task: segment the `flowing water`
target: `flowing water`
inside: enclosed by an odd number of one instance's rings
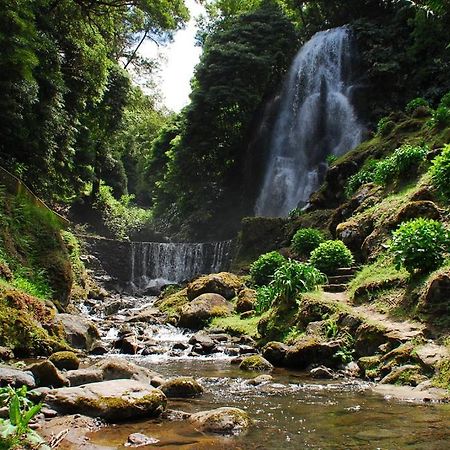
[[[190,279],[201,274],[216,273],[227,269],[231,258],[232,240],[228,241],[203,243],[167,243],[145,242],[132,242],[130,255],[131,285],[133,291],[142,291],[150,287],[160,287],[166,284],[176,283]]]
[[[359,122],[351,102],[353,87],[352,82],[352,68],[353,56],[351,32],[345,26],[317,33],[297,54],[290,69],[283,88],[278,115],[272,133],[269,158],[261,191],[255,207],[255,215],[260,216],[285,216],[294,208],[307,204],[311,193],[318,188],[322,180],[327,166],[325,158],[329,155],[339,156],[352,149],[361,142],[363,127]]]
[[[186,343],[194,333],[168,325],[146,324],[142,337],[152,337],[164,350],[157,354],[146,356],[121,356],[158,372],[165,378],[177,376],[192,376],[198,379],[205,388],[204,395],[196,399],[169,400],[167,408],[189,412],[203,411],[224,406],[235,406],[246,410],[255,422],[254,427],[245,435],[228,437],[213,436],[196,432],[187,421],[147,420],[104,427],[89,434],[89,450],[123,449],[130,433],[142,433],[159,441],[155,444],[143,447],[179,450],[219,450],[223,449],[262,450],[282,449],[286,450],[313,449],[413,449],[441,450],[450,447],[450,404],[405,403],[385,398],[371,391],[370,384],[362,381],[345,379],[324,382],[311,379],[307,373],[277,369],[272,373],[273,380],[256,387],[246,382],[258,374],[244,372],[231,363],[232,358],[222,351],[207,356],[195,357],[189,356],[190,348],[175,353],[171,350],[175,343]],[[101,329],[103,340],[114,340],[117,336],[117,329],[132,315],[153,306],[155,298],[138,298],[128,297],[123,299],[125,305],[132,305],[107,318],[94,317]],[[62,449],[75,450],[69,446]]]

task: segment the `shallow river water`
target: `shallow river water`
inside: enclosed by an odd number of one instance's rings
[[[233,437],[213,437],[197,433],[188,423],[153,420],[107,427],[90,434],[91,443],[106,449],[122,449],[130,433],[143,433],[159,440],[156,444],[140,448],[219,450],[224,449],[350,449],[414,449],[441,450],[450,448],[450,405],[406,403],[387,399],[370,391],[369,386],[361,382],[349,381],[316,382],[312,380],[305,374],[277,369],[273,374],[274,382],[260,386],[252,386],[245,383],[246,378],[251,378],[256,375],[242,372],[227,359],[206,360],[201,358],[170,359],[155,359],[142,357],[134,361],[153,369],[165,376],[192,376],[199,378],[205,389],[205,394],[199,399],[169,401],[168,408],[194,412],[225,406],[235,406],[245,409],[255,422],[253,429],[245,435]]]

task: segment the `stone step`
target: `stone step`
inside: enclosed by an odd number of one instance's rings
[[[345,292],[347,288],[347,285],[345,284],[326,284],[328,285],[323,285],[323,289],[325,292],[336,293]]]
[[[328,284],[346,284],[354,278],[354,275],[347,274],[349,275],[341,275],[329,276],[328,279]]]
[[[336,270],[336,275],[354,275],[356,271],[357,271],[361,268],[358,266],[351,266],[353,267],[348,267],[340,268]]]

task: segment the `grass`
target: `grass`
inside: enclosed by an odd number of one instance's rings
[[[260,319],[259,316],[243,319],[236,315],[225,317],[219,317],[213,318],[210,324],[210,328],[217,328],[224,329],[224,331],[234,336],[247,335],[253,338],[258,338],[258,333],[257,326]]]

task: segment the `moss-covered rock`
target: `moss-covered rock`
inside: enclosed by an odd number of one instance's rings
[[[263,347],[262,352],[263,357],[267,360],[272,364],[276,366],[280,366],[284,365],[284,360],[289,347],[281,342],[273,341],[267,344]]]
[[[393,384],[415,386],[428,379],[422,372],[421,366],[416,365],[412,365],[410,364],[392,368],[391,372],[383,378],[380,382],[382,384]]]
[[[269,371],[273,370],[273,365],[263,357],[259,355],[253,355],[247,357],[243,359],[239,366],[240,370],[255,371]]]
[[[189,421],[198,431],[202,432],[227,435],[235,435],[240,434],[248,430],[253,423],[246,412],[237,408],[224,407],[213,410],[201,412],[191,415]]]
[[[178,377],[167,381],[160,386],[159,387],[165,395],[169,398],[192,398],[200,396],[204,390],[202,386],[192,377]]]
[[[65,341],[63,330],[55,320],[55,309],[48,304],[37,298],[16,289],[0,285],[0,345],[11,349],[17,357],[46,356],[56,351],[71,349]]]
[[[358,359],[357,363],[361,370],[363,376],[370,379],[374,379],[380,375],[379,368],[381,364],[381,355],[375,355],[371,356],[365,356]]]
[[[66,414],[74,414],[78,413],[94,417],[99,417],[112,422],[121,421],[145,417],[157,417],[165,410],[167,401],[166,397],[162,391],[137,381],[120,379],[89,384],[77,387],[63,388],[50,391],[47,397],[47,402],[60,412]]]
[[[56,320],[62,325],[67,342],[75,348],[89,351],[92,345],[100,336],[97,328],[94,323],[94,322],[79,315],[65,314],[58,314]]]
[[[369,356],[374,354],[378,352],[381,345],[386,343],[390,340],[385,336],[385,330],[379,326],[366,323],[362,323],[356,331],[355,336],[355,347],[356,355],[360,357],[363,356]]]
[[[155,305],[162,311],[168,315],[168,320],[176,322],[179,318],[182,309],[189,301],[187,294],[187,288],[184,288],[172,293],[172,290],[163,293],[161,297],[156,301]]]
[[[52,354],[48,359],[60,370],[75,370],[79,368],[80,362],[78,357],[75,353],[68,351],[63,351],[61,352],[57,352]]]
[[[336,367],[339,363],[339,359],[334,357],[337,352],[341,349],[342,345],[340,341],[325,342],[321,341],[316,337],[309,337],[298,340],[293,346],[290,346],[286,354],[285,363],[288,367],[299,369],[304,369],[313,364],[322,364],[328,367]]]
[[[252,311],[256,302],[256,292],[254,289],[244,288],[239,292],[236,304],[236,312],[240,313]]]
[[[48,360],[31,365],[28,369],[33,375],[36,381],[37,387],[52,387],[56,388],[70,385],[69,384],[69,381],[55,366],[51,361]]]
[[[214,317],[222,317],[230,315],[233,310],[233,305],[220,295],[207,293],[209,294],[203,294],[193,300],[182,308],[178,325],[182,327],[193,329],[199,329],[203,327]]]
[[[229,301],[236,296],[243,287],[243,284],[240,278],[234,274],[226,272],[222,272],[217,274],[212,274],[200,277],[188,284],[187,289],[187,296],[190,301],[205,293],[212,293],[220,295]]]

